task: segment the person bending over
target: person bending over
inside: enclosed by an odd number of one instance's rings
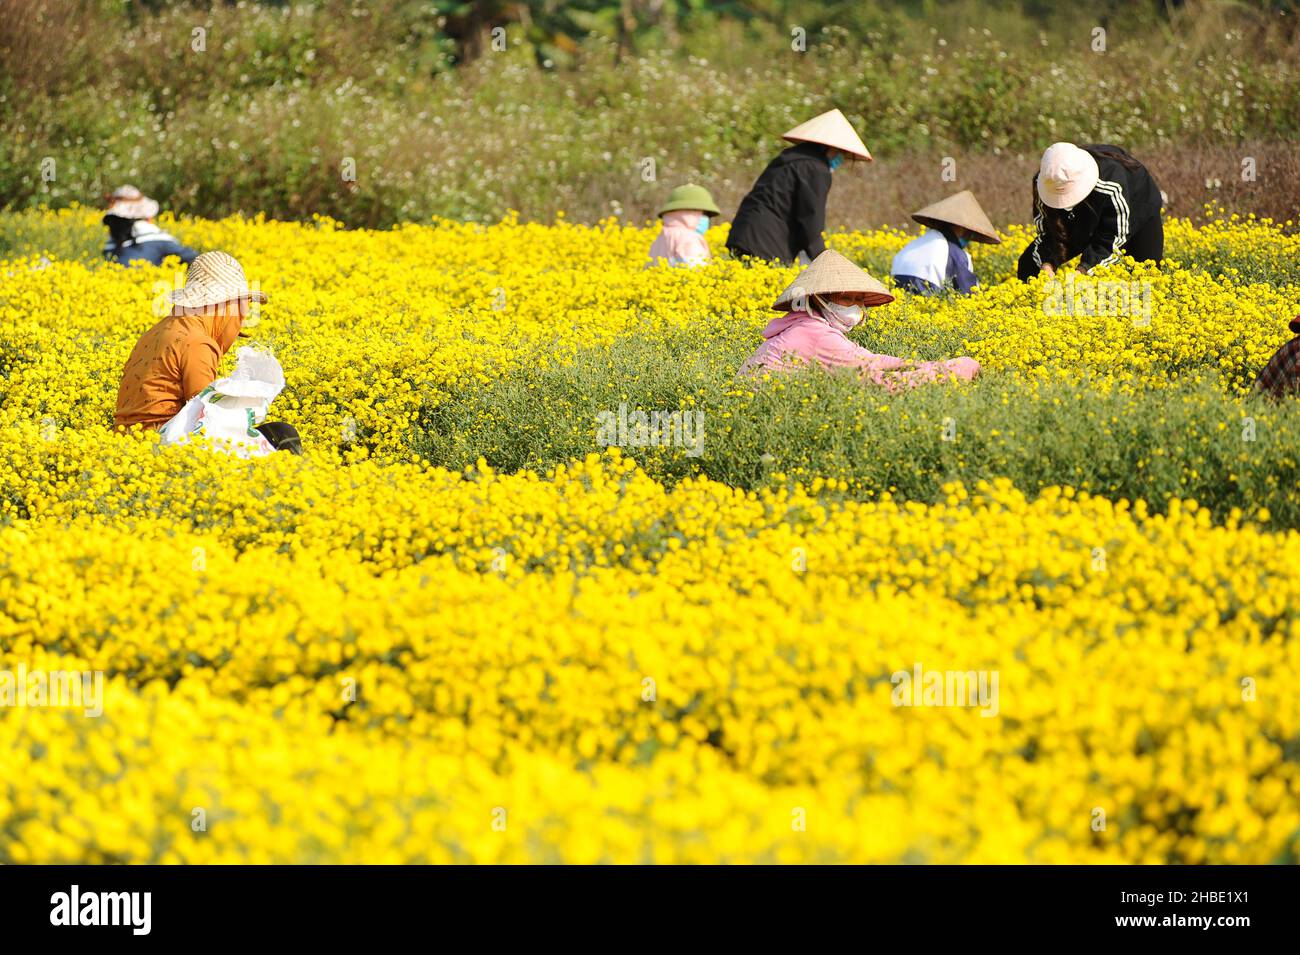
[[[136,427],[157,430],[178,414],[188,401],[217,379],[220,360],[237,339],[260,321],[251,306],[267,302],[266,294],[248,287],[242,266],[225,252],[209,252],[198,256],[189,267],[184,288],[169,293],[173,311],[143,334],[127,358],[119,388],[114,423],[121,429]],[[302,454],[299,435],[290,424],[267,422],[256,427],[274,448]]]
[[[914,212],[911,218],[928,228],[926,232],[906,244],[894,257],[891,264],[891,274],[899,287],[918,294],[934,295],[951,288],[960,294],[969,294],[979,285],[967,247],[970,241],[997,244],[1002,241],[973,194],[967,190]]]
[[[735,214],[726,244],[732,256],[742,261],[768,260],[790,265],[797,261],[810,262],[826,249],[823,237],[827,199],[834,171],[846,160],[872,161],[869,152],[845,116],[836,108],[786,132],[782,138],[795,144],[774,158],[755,182]]]
[[[152,220],[159,210],[158,202],[143,195],[139,189],[131,185],[123,185],[107,197],[110,203],[102,221],[110,232],[103,250],[104,258],[126,265],[136,261],[146,261],[155,266],[160,265],[167,256],[176,256],[186,265],[190,265],[199,253],[177,241],[174,236],[158,227]]]
[[[764,341],[742,366],[739,375],[754,376],[769,372],[785,372],[816,364],[828,369],[851,369],[864,380],[884,387],[891,392],[925,383],[952,378],[970,380],[979,375],[980,365],[970,356],[943,361],[915,362],[895,356],[874,353],[850,340],[847,333],[863,321],[863,308],[885,305],[895,300],[885,287],[857,265],[833,250],[824,251],[778,298],[771,308],[788,313],[771,321],[763,331]]]
[[[1137,261],[1161,261],[1163,254],[1162,194],[1155,180],[1142,164],[1120,147],[1105,144],[1080,147],[1069,143],[1055,143],[1043,153],[1039,172],[1034,178],[1034,218],[1037,235],[1020,257],[1017,277],[1026,281],[1041,273],[1050,274],[1078,255],[1080,271],[1086,274],[1096,267],[1109,265],[1125,255]]]

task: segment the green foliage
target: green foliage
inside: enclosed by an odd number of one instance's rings
[[[822,476],[847,481],[849,497],[872,498],[888,492],[902,499],[930,502],[941,499],[944,482],[1007,478],[1027,493],[1064,484],[1114,499],[1144,499],[1159,512],[1170,497],[1194,498],[1221,519],[1235,508],[1250,514],[1265,505],[1277,526],[1300,527],[1300,404],[1234,397],[1212,378],[1192,376],[1156,389],[1123,391],[1084,381],[1035,383],[1014,375],[987,374],[969,385],[925,388],[892,396],[846,375],[811,372],[789,376],[776,383],[740,383],[717,372],[719,365],[738,366],[749,348],[740,342],[655,345],[630,338],[607,350],[579,353],[573,360],[507,373],[484,388],[465,390],[426,408],[411,444],[431,462],[453,468],[470,467],[480,456],[496,469],[546,468],[596,451],[601,413],[687,410],[702,414],[702,453],[693,457],[684,446],[623,448],[657,478],[671,482],[700,474],[747,490]],[[955,440],[944,440],[945,428],[955,429]]]
[[[1116,18],[1105,56],[1090,51],[1085,36],[1059,32],[1059,19],[1027,19],[1019,4],[915,3],[900,12],[884,5],[714,4],[628,4],[629,20],[617,4],[483,4],[390,0],[374,5],[328,0],[316,4],[146,8],[96,4],[68,7],[41,0],[42,15],[7,19],[0,36],[6,69],[0,79],[0,208],[92,202],[121,181],[135,182],[173,209],[217,216],[240,210],[296,218],[324,212],[351,225],[378,226],[436,215],[494,221],[513,208],[526,217],[548,219],[558,208],[585,219],[650,207],[666,180],[708,182],[727,195],[748,184],[780,145],[779,132],[834,104],[845,110],[877,155],[1034,152],[1055,138],[1120,142],[1132,147],[1189,141],[1235,145],[1247,137],[1293,138],[1300,133],[1300,82],[1282,29],[1219,31],[1212,41],[1167,27],[1162,34]],[[499,24],[506,30],[507,50],[469,57],[466,50]],[[791,50],[791,24],[807,30],[807,52]],[[645,181],[638,165],[644,156],[657,160],[657,179]],[[346,181],[339,170],[348,157],[356,162],[357,181]],[[57,50],[42,40],[50,29],[67,39]],[[45,158],[58,166],[51,182],[39,175]]]

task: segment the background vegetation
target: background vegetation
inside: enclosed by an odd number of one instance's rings
[[[692,179],[709,185],[729,214],[780,143],[779,132],[833,105],[846,111],[880,161],[841,173],[831,204],[831,224],[863,227],[905,221],[908,210],[954,188],[973,187],[997,221],[1025,220],[1029,180],[1042,145],[1060,139],[1121,142],[1148,162],[1168,194],[1171,213],[1195,216],[1208,199],[1282,220],[1300,216],[1300,162],[1287,144],[1300,130],[1300,42],[1293,3],[1092,4],[1084,17],[1076,6],[1035,0],[796,3],[681,0],[479,3],[405,1],[207,4],[81,0],[0,0],[0,206],[11,208],[93,201],[122,181],[133,181],[177,211],[213,217],[239,211],[293,219],[324,212],[351,225],[383,225],[435,215],[494,221],[513,208],[527,218],[646,218],[670,186]],[[1254,160],[1254,178],[1242,177],[1245,160]],[[957,180],[941,178],[948,158]]]

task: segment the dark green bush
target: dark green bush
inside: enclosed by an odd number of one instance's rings
[[[1112,387],[1085,380],[1032,382],[1015,375],[987,374],[972,384],[927,387],[894,396],[844,375],[811,372],[785,377],[779,385],[740,383],[716,372],[720,365],[738,366],[752,344],[737,340],[656,344],[626,339],[611,349],[579,353],[571,363],[507,373],[485,388],[464,391],[425,410],[411,445],[431,462],[453,468],[470,466],[481,456],[496,469],[545,468],[599,451],[598,417],[602,412],[691,410],[703,413],[703,453],[692,457],[684,447],[624,447],[655,477],[670,482],[699,474],[746,489],[820,477],[846,480],[851,497],[870,498],[887,491],[904,500],[935,501],[945,481],[1008,478],[1030,494],[1046,486],[1067,485],[1115,499],[1145,499],[1158,511],[1170,497],[1194,498],[1221,518],[1235,508],[1251,514],[1266,506],[1278,525],[1300,528],[1300,402],[1276,403],[1227,395],[1221,383],[1208,377],[1188,377],[1156,389]]]

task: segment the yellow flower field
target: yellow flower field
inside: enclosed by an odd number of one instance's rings
[[[365,498],[386,479],[411,502],[403,514],[352,509],[301,524],[291,539],[231,514],[220,531],[196,532],[172,514],[132,522],[42,518],[5,530],[0,582],[6,667],[105,670],[103,717],[36,708],[6,713],[0,732],[18,762],[3,788],[5,857],[36,861],[447,860],[1269,861],[1295,852],[1300,806],[1297,624],[1290,613],[1300,534],[1269,535],[1248,525],[1214,528],[1190,505],[1164,517],[1067,492],[1028,502],[1012,488],[953,489],[951,504],[821,504],[810,493],[753,496],[705,481],[667,491],[615,456],[546,478],[355,468]],[[918,663],[931,670],[999,670],[999,710],[894,707],[889,676]],[[252,495],[256,465],[237,465],[230,498]],[[207,831],[190,831],[193,809],[206,810]],[[1095,810],[1106,813],[1105,831],[1091,830]],[[269,481],[286,486],[279,460]]]
[[[1274,523],[1264,495],[1218,520],[1193,499],[1137,499],[1001,480],[949,484],[928,503],[805,470],[750,488],[692,475],[670,482],[646,472],[650,449],[591,447],[550,470],[434,467],[415,437],[445,404],[509,378],[525,383],[585,352],[617,354],[635,339],[748,395],[731,377],[794,271],[721,262],[697,272],[642,268],[652,230],[621,226],[432,223],[373,233],[259,220],[174,223],[185,242],[232,252],[270,296],[257,339],[275,348],[290,383],[271,414],[300,428],[308,454],[247,461],[110,430],[118,372],[160,295],[184,273],[94,262],[95,214],[79,210],[14,216],[3,225],[32,253],[0,262],[0,743],[12,762],[0,788],[0,862],[1293,862],[1300,858],[1300,532]],[[1300,309],[1295,236],[1270,223],[1224,221],[1206,228],[1171,223],[1169,268],[1115,267],[1106,276],[1150,285],[1151,316],[1050,314],[1043,284],[1006,280],[1026,233],[976,256],[987,288],[965,301],[904,299],[872,313],[869,334],[928,358],[956,348],[981,360],[990,378],[954,395],[1029,402],[1050,381],[1087,376],[1097,393],[1187,401],[1183,378],[1213,372],[1226,401],[1237,401]],[[28,705],[6,695],[5,673],[102,673],[101,695],[72,706]],[[958,706],[898,693],[916,672],[995,679],[993,695]],[[1286,409],[1257,414],[1263,436],[1224,467],[1293,467],[1267,436],[1290,420]],[[904,237],[889,231],[835,235],[834,244],[878,273]],[[903,429],[918,405],[866,398]],[[713,449],[738,421],[706,418],[705,456]],[[807,418],[823,413],[811,394],[790,386]],[[615,406],[632,384],[610,378]]]
[[[188,220],[173,227],[192,246],[230,251],[270,297],[257,338],[275,349],[293,384],[276,408],[313,446],[338,445],[345,426],[373,434],[378,450],[397,451],[421,401],[479,385],[523,362],[550,363],[579,348],[608,347],[628,335],[651,340],[690,334],[702,353],[738,339],[751,349],[771,313],[769,306],[798,270],[743,267],[724,258],[700,272],[642,268],[654,230],[616,226],[540,225],[509,220],[492,227],[442,221],[381,232],[345,232],[327,218],[308,224],[232,219],[214,222]],[[958,347],[988,368],[1038,374],[1052,367],[1159,382],[1172,373],[1222,365],[1235,388],[1249,385],[1244,369],[1258,369],[1288,337],[1284,317],[1300,312],[1300,279],[1271,283],[1183,268],[1114,267],[1106,275],[1118,282],[1150,282],[1151,315],[1145,325],[1128,315],[1045,314],[1043,285],[1003,281],[1028,233],[1016,227],[1003,246],[976,249],[976,265],[991,288],[965,301],[910,298],[870,312],[871,325],[881,336],[914,327],[938,337],[960,328]],[[155,322],[158,296],[183,282],[183,269],[129,269],[57,259],[43,267],[34,256],[6,264],[0,368],[7,374],[4,414],[81,425],[110,423],[118,373],[137,336]],[[1300,238],[1268,223],[1227,222],[1203,231],[1178,221],[1169,225],[1170,256],[1193,259],[1220,248],[1259,262],[1264,270],[1300,259]],[[831,244],[886,276],[889,258],[906,237],[886,231],[833,236]],[[30,215],[21,236],[37,243],[55,230],[93,234],[98,213],[65,211]],[[722,254],[725,228],[710,231],[715,252]],[[719,375],[732,375],[739,361],[716,368]]]

